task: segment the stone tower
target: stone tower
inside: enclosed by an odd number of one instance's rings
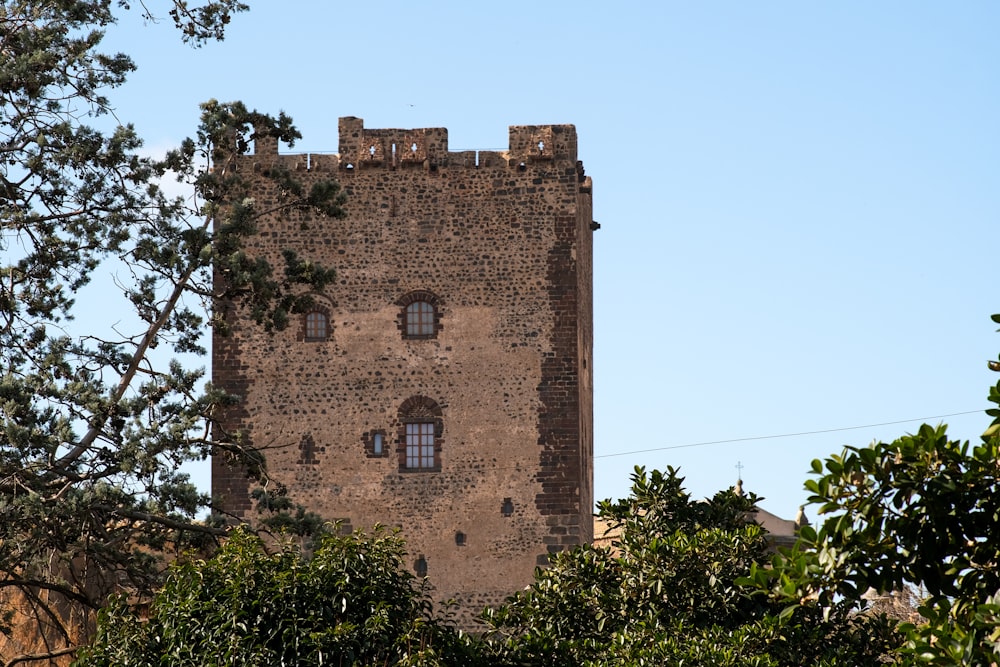
[[[531,582],[535,566],[545,564],[550,553],[592,540],[592,231],[591,183],[577,159],[577,135],[572,125],[510,126],[508,151],[449,151],[446,128],[366,130],[360,118],[340,118],[339,155],[279,155],[275,142],[259,141],[254,154],[240,158],[238,169],[256,184],[255,199],[264,204],[278,197],[273,180],[255,176],[277,167],[292,170],[306,183],[334,177],[347,193],[346,220],[331,220],[310,214],[265,220],[247,248],[281,267],[281,249],[290,248],[337,270],[336,284],[314,298],[316,307],[279,333],[269,335],[239,316],[240,304],[232,304],[232,334],[213,340],[214,383],[244,397],[227,425],[244,430],[255,446],[266,449],[269,470],[289,487],[292,498],[323,516],[362,529],[378,523],[402,528],[413,570],[428,577],[438,600],[455,599],[464,620]],[[245,476],[219,460],[213,461],[213,494],[230,511],[239,516],[250,509]]]

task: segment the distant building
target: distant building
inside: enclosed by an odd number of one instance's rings
[[[792,546],[796,541],[799,528],[809,523],[802,508],[800,508],[795,520],[789,520],[783,519],[767,511],[757,507],[750,518],[766,531],[766,539],[770,549],[774,551],[781,546]],[[615,542],[621,538],[622,531],[620,527],[613,527],[602,518],[594,516],[594,536],[593,545],[599,547],[613,547]],[[742,480],[739,480],[733,492],[743,495]]]
[[[799,508],[796,518],[792,520],[783,519],[756,506],[752,519],[766,531],[766,536],[770,549],[774,552],[778,547],[787,546],[792,546],[796,541],[799,529],[808,523],[803,506]],[[739,479],[734,489],[735,494],[743,495],[742,479]]]
[[[783,519],[761,508],[756,508],[753,519],[767,531],[766,538],[772,550],[780,546],[792,546],[796,541],[799,529],[804,525],[808,525],[808,521],[805,516],[803,511],[800,507],[796,520]]]

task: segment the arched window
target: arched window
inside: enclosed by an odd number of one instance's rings
[[[401,308],[398,325],[404,339],[418,340],[435,338],[442,329],[440,309],[442,301],[434,294],[426,290],[419,290],[408,293],[396,302]]]
[[[334,305],[323,294],[311,294],[306,296],[305,303],[294,312],[300,313],[300,322],[296,336],[298,341],[313,342],[327,341],[331,339],[333,331],[331,312]]]
[[[435,426],[433,422],[415,422],[406,424],[406,469],[429,469],[435,467]]]
[[[327,314],[317,310],[306,313],[305,318],[305,326],[304,339],[309,342],[324,341],[328,339],[329,335],[329,322]]]
[[[442,411],[439,405],[431,399],[423,396],[414,396],[403,403],[399,410],[399,437],[397,449],[401,471],[439,471],[441,467],[441,453],[443,441],[443,424]]]
[[[423,301],[416,301],[406,306],[406,335],[409,337],[424,337],[431,336],[435,333],[434,322],[434,308],[430,303]]]

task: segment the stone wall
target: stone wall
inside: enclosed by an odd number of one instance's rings
[[[245,398],[227,418],[229,428],[244,430],[255,446],[266,448],[269,469],[290,488],[292,497],[328,519],[343,519],[356,529],[379,523],[402,528],[414,567],[424,566],[437,598],[457,600],[463,621],[531,582],[534,566],[546,564],[549,553],[592,540],[592,230],[591,185],[578,161],[574,126],[511,126],[508,152],[449,152],[445,128],[367,130],[359,118],[340,119],[340,155],[279,155],[275,143],[259,141],[254,154],[239,158],[238,171],[255,182],[254,199],[259,208],[278,203],[282,195],[264,174],[275,167],[293,170],[306,184],[334,177],[347,192],[347,218],[339,221],[305,213],[268,218],[248,247],[281,267],[281,249],[288,248],[337,269],[337,283],[313,298],[332,326],[326,339],[309,341],[303,322],[271,335],[247,322],[236,303],[227,306],[232,335],[213,340],[214,382]],[[213,462],[213,491],[231,512],[242,516],[249,508],[246,477],[220,459]],[[406,467],[406,427],[416,421],[434,424],[434,465],[417,471]],[[414,300],[433,303],[436,317],[431,335],[406,338],[404,310]]]

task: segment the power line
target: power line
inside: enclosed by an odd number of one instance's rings
[[[984,409],[917,418],[871,424],[792,433],[746,437],[673,445],[633,451],[597,455],[593,458],[606,458],[653,452],[685,448],[750,441],[793,437],[828,433],[902,424],[920,421],[924,422],[935,419],[979,413],[983,413]]]
[[[986,412],[982,409],[975,410],[872,424],[801,432],[736,438],[668,446],[608,454],[595,455],[594,458],[606,458],[677,449],[740,442],[792,437],[862,429],[882,426],[903,424],[920,421],[924,422],[935,419],[981,413]],[[507,470],[529,471],[531,467],[520,464],[515,465],[500,465],[491,467],[485,470],[492,472]],[[341,481],[334,485],[341,490],[357,488],[368,484],[364,482]],[[295,445],[289,444],[283,447],[291,447]],[[469,472],[466,468],[462,472]]]

